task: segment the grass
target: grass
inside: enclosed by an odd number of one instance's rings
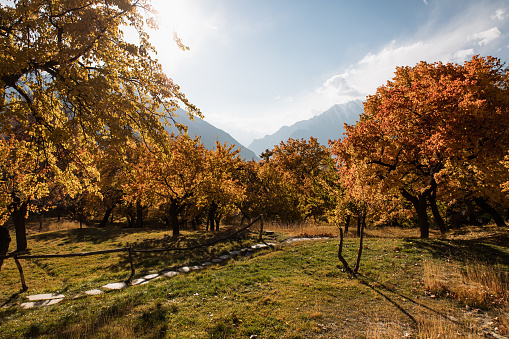
[[[375,230],[368,230],[359,277],[353,278],[343,271],[336,257],[338,238],[288,244],[204,270],[174,277],[157,279],[148,284],[96,296],[76,299],[68,298],[56,306],[25,310],[15,307],[0,308],[0,338],[108,338],[117,336],[143,338],[297,338],[429,338],[446,337],[479,338],[492,331],[507,336],[506,293],[494,299],[487,298],[481,310],[463,300],[449,283],[441,293],[432,290],[432,281],[439,281],[446,268],[457,267],[459,274],[451,274],[452,280],[464,282],[465,276],[477,279],[464,265],[468,261],[477,273],[482,267],[500,277],[508,271],[509,255],[508,242],[503,241],[509,232],[495,228],[486,228],[477,232],[450,235],[447,239],[437,238],[426,240],[410,237],[378,237]],[[122,255],[112,254],[106,257],[90,257],[68,260],[23,261],[30,294],[59,291],[71,296],[79,291],[126,278],[129,274],[128,263]],[[177,244],[165,230],[89,229],[68,229],[29,235],[29,243],[33,253],[50,253],[119,247],[128,244],[144,247],[168,244],[183,245],[206,240],[204,233],[185,232]],[[201,262],[228,250],[256,242],[248,237],[219,245],[209,250],[192,253],[159,256],[135,257],[138,274],[160,270],[167,266]],[[0,302],[13,301],[20,304],[28,293],[19,293],[19,277],[12,260],[8,260],[0,272]],[[347,238],[342,252],[349,262],[354,262],[359,239]],[[281,230],[266,224],[265,229],[276,229],[278,239],[310,233],[311,229],[301,229],[283,234]],[[313,233],[323,235],[323,229]]]

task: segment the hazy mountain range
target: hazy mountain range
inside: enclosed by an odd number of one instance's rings
[[[335,140],[343,137],[345,123],[352,124],[359,120],[359,115],[363,113],[363,106],[362,101],[357,100],[342,104],[337,104],[321,114],[307,120],[300,121],[290,126],[284,126],[275,133],[253,141],[247,148],[242,145],[229,134],[224,131],[201,119],[189,120],[185,111],[181,109],[177,110],[178,117],[174,120],[188,126],[188,133],[191,137],[200,136],[202,142],[206,148],[212,149],[215,145],[216,140],[222,143],[234,144],[241,149],[240,154],[244,160],[259,160],[259,155],[267,149],[271,149],[282,141],[286,142],[289,138],[298,139],[308,139],[312,136],[316,138],[320,144],[328,146],[328,139]],[[176,128],[172,127],[167,130],[177,132]]]
[[[329,109],[321,114],[307,120],[300,121],[290,126],[284,126],[275,133],[264,137],[260,139],[256,139],[247,147],[258,155],[267,149],[271,149],[282,141],[286,141],[290,138],[297,139],[315,137],[320,144],[328,146],[328,139],[335,140],[343,137],[344,129],[344,122],[350,125],[356,123],[359,119],[359,115],[363,113],[363,105],[361,100],[357,100],[342,104],[338,104],[333,106]]]
[[[229,145],[233,144],[240,148],[240,155],[245,161],[254,160],[259,160],[259,157],[253,152],[241,144],[228,133],[212,125],[204,120],[197,118],[193,121],[189,120],[187,116],[187,112],[179,108],[177,111],[178,117],[174,119],[177,122],[188,126],[188,134],[192,137],[198,136],[201,137],[201,142],[206,148],[211,149],[215,147],[215,141],[217,140],[221,143],[225,142]],[[168,131],[178,133],[178,130],[174,127],[167,128]]]

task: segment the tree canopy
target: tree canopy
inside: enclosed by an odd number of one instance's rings
[[[501,163],[509,148],[509,134],[506,127],[509,122],[509,74],[507,68],[496,58],[475,56],[463,65],[421,62],[414,67],[397,68],[394,78],[385,85],[378,88],[376,94],[367,97],[365,111],[356,125],[346,127],[347,138],[334,144],[333,153],[338,156],[338,164],[342,171],[342,179],[351,186],[358,185],[374,187],[389,199],[405,199],[414,206],[419,222],[422,237],[428,237],[427,206],[431,207],[436,224],[445,232],[445,227],[437,205],[437,199],[441,194],[444,201],[449,204],[460,197],[471,199],[481,205],[500,202],[501,191],[500,184],[506,181],[507,172]],[[352,180],[354,175],[361,180]]]
[[[176,84],[163,73],[161,66],[155,57],[155,50],[149,41],[147,28],[156,28],[157,24],[148,0],[17,0],[11,5],[0,4],[0,135],[24,142],[23,149],[37,163],[36,168],[45,167],[45,171],[38,170],[36,182],[41,184],[57,180],[73,194],[84,190],[82,178],[87,177],[88,182],[94,181],[98,174],[91,161],[98,148],[123,150],[129,139],[164,145],[166,138],[163,123],[170,123],[176,109],[182,103],[188,110],[189,117],[201,116],[199,110],[189,102]],[[10,193],[11,201],[2,203],[2,207],[23,203],[35,197],[31,190],[23,190],[24,185],[18,185]],[[128,26],[137,33],[137,41],[132,42],[125,39],[123,29]]]

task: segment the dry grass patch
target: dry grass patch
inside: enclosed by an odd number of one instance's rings
[[[444,295],[452,297],[471,307],[478,308],[487,308],[494,305],[509,305],[509,273],[502,267],[498,265],[490,266],[479,263],[467,263],[461,266],[457,265],[440,263],[433,261],[426,261],[424,264],[424,286],[427,291],[436,295]]]
[[[274,231],[274,232],[284,234],[290,237],[319,237],[324,236],[331,237],[335,237],[339,236],[339,230],[336,226],[325,224],[319,224],[311,222],[292,224],[273,223],[269,222],[264,227],[264,229]]]

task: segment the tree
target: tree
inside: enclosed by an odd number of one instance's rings
[[[493,195],[501,196],[500,177],[496,178],[490,169],[499,166],[509,145],[509,134],[505,127],[509,121],[508,76],[507,69],[496,58],[475,56],[463,65],[421,62],[414,67],[398,67],[393,80],[378,88],[375,95],[368,96],[364,113],[356,125],[346,127],[347,138],[335,143],[333,153],[338,156],[339,165],[345,175],[352,174],[351,168],[355,167],[365,172],[361,180],[353,185],[370,185],[387,197],[403,198],[412,204],[417,215],[422,238],[429,236],[427,209],[431,205],[432,214],[441,231],[445,233],[445,226],[436,203],[442,193],[460,194],[458,187],[467,192],[478,202],[494,201]]]
[[[205,176],[201,185],[199,185],[199,195],[208,206],[207,224],[210,226],[210,230],[219,230],[219,224],[222,217],[236,210],[238,205],[244,198],[245,187],[241,185],[236,177],[236,171],[240,166],[242,161],[239,155],[240,149],[236,149],[234,145],[220,144],[217,140],[214,149],[206,151],[206,161]]]
[[[272,150],[268,150],[262,154],[262,161],[259,170],[259,176],[265,184],[266,194],[265,202],[274,215],[278,216],[282,220],[288,222],[300,221],[310,217],[317,218],[324,215],[326,210],[331,207],[331,197],[325,187],[326,182],[334,179],[335,171],[329,150],[324,146],[319,144],[316,138],[312,137],[308,140],[298,140],[289,138],[287,142],[282,142]]]
[[[0,135],[15,135],[16,139],[25,141],[31,158],[44,164],[52,174],[42,180],[39,173],[24,174],[32,177],[31,181],[59,180],[62,185],[77,191],[82,183],[71,167],[80,166],[80,174],[92,177],[97,173],[92,161],[94,148],[113,145],[122,152],[130,139],[156,144],[165,143],[166,136],[162,122],[169,123],[180,102],[187,107],[189,117],[202,116],[198,109],[189,103],[177,85],[162,72],[161,66],[154,57],[155,52],[145,28],[155,28],[157,24],[153,17],[145,21],[144,15],[149,15],[153,12],[147,0],[43,0],[39,1],[17,0],[11,5],[0,5],[0,44],[2,48],[0,59]],[[138,40],[134,43],[124,40],[122,27],[132,27],[138,34]],[[29,191],[21,193],[1,204],[4,208],[16,202],[20,195],[30,199]],[[22,215],[25,202],[20,201],[20,211]],[[185,48],[178,40],[179,47]]]
[[[207,161],[205,147],[200,143],[199,138],[191,139],[187,134],[177,135],[172,133],[167,139],[167,144],[162,148],[140,144],[133,144],[134,151],[137,155],[138,162],[131,165],[130,172],[131,180],[127,181],[123,189],[126,194],[125,200],[134,204],[139,200],[141,204],[150,205],[160,210],[165,220],[171,227],[175,237],[180,234],[180,226],[184,221],[185,209],[190,206],[196,204],[198,193],[206,175]]]

